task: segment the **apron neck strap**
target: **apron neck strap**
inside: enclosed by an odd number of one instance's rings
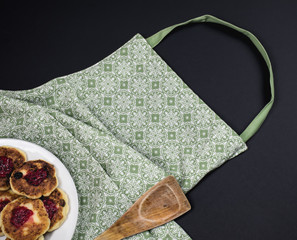
[[[204,15],[199,17],[191,19],[185,22],[173,25],[164,29],[160,31],[148,38],[146,40],[153,49],[157,45],[162,41],[164,37],[177,27],[189,24],[189,23],[193,23],[208,22],[220,24],[233,29],[243,34],[249,38],[258,50],[264,59],[267,65],[270,75],[270,83],[271,99],[264,107],[260,112],[240,135],[244,142],[248,141],[258,130],[266,118],[273,104],[274,100],[275,93],[274,88],[274,81],[271,63],[267,53],[262,45],[256,37],[250,32],[234,25],[210,15]]]

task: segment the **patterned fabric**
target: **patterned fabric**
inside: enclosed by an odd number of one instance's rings
[[[65,164],[74,179],[79,197],[79,211],[78,222],[73,239],[90,240],[105,230],[130,207],[132,203],[148,189],[167,175],[174,175],[185,192],[192,188],[210,171],[247,149],[246,145],[238,135],[199,98],[156,53],[140,34],[136,34],[133,38],[113,53],[93,66],[72,74],[54,79],[43,85],[32,90],[16,91],[1,91],[0,100],[0,136],[26,140],[40,145],[52,152]],[[173,221],[160,227],[134,236],[128,239],[180,239],[185,240],[191,238]]]

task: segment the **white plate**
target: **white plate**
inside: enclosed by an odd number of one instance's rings
[[[42,159],[49,162],[55,166],[56,172],[58,179],[58,186],[65,191],[68,196],[69,200],[69,212],[67,218],[61,227],[54,231],[50,233],[44,234],[45,240],[56,240],[61,239],[66,240],[70,240],[72,237],[76,226],[78,213],[78,198],[76,188],[72,178],[70,174],[66,168],[63,164],[58,158],[48,151],[40,146],[26,141],[14,139],[5,139],[1,138],[0,141],[0,146],[4,145],[18,148],[24,151],[27,155],[27,159],[30,160]],[[4,240],[6,237],[0,237],[0,240]]]

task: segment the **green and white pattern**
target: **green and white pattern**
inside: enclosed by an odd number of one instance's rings
[[[136,34],[133,38],[113,53],[98,63],[84,70],[65,76],[56,78],[41,86],[31,90],[19,91],[1,91],[0,100],[0,136],[26,140],[40,145],[55,154],[66,166],[74,179],[79,197],[79,210],[78,223],[73,239],[90,240],[106,229],[130,207],[132,203],[149,188],[169,174],[174,175],[185,192],[189,191],[210,171],[218,167],[226,161],[246,150],[246,145],[238,135],[197,96],[152,48],[140,34]],[[128,239],[170,239],[185,240],[191,238],[173,221],[165,225],[144,233],[134,236]]]

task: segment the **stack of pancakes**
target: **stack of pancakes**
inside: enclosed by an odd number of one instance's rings
[[[68,197],[62,189],[58,188],[58,180],[56,176],[56,171],[53,165],[43,160],[33,160],[28,161],[25,153],[18,149],[6,146],[0,146],[0,153],[0,236],[6,235],[6,239],[17,240],[44,240],[43,234],[50,232],[60,227],[66,219],[69,209]]]

